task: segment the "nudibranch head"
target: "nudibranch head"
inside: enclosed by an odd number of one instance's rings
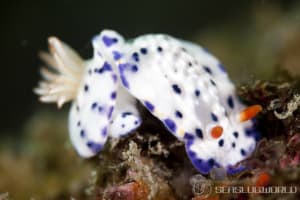
[[[40,82],[39,87],[34,90],[39,95],[42,102],[56,102],[60,108],[65,102],[72,101],[72,104],[69,116],[69,130],[71,141],[78,153],[84,157],[90,157],[96,155],[103,147],[109,134],[112,137],[120,137],[129,133],[136,129],[142,123],[138,112],[135,106],[136,100],[125,91],[119,82],[118,74],[116,70],[115,58],[121,55],[119,50],[122,45],[122,37],[112,31],[106,30],[93,39],[92,43],[94,50],[94,54],[92,59],[85,61],[72,49],[58,39],[54,37],[49,38],[49,44],[51,55],[46,53],[42,53],[41,57],[52,71],[45,68],[41,70],[44,80]]]
[[[125,42],[122,36],[112,30],[104,30],[92,40],[94,55],[90,61],[84,61],[71,49],[54,37],[49,40],[52,57],[47,54],[42,55],[44,59],[57,73],[51,72],[43,69],[44,80],[36,90],[43,102],[57,102],[60,107],[64,102],[73,100],[69,118],[69,127],[71,140],[80,155],[86,157],[93,156],[103,148],[108,136],[115,137],[120,137],[132,132],[141,124],[141,119],[135,104],[137,100],[148,109],[152,115],[158,118],[172,134],[185,143],[187,154],[194,165],[201,173],[206,174],[215,167],[226,167],[230,173],[238,170],[233,166],[246,158],[254,151],[258,134],[251,120],[261,109],[260,105],[247,108],[241,103],[235,93],[235,88],[224,69],[223,65],[205,49],[197,45],[162,34],[141,36],[129,42]]]

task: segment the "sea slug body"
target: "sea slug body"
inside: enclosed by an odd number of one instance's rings
[[[247,109],[239,100],[235,93],[235,88],[220,62],[206,50],[198,45],[162,34],[151,34],[138,37],[129,43],[125,41],[121,35],[111,30],[104,30],[92,40],[94,51],[94,57],[90,60],[84,61],[67,45],[55,38],[49,39],[52,56],[44,53],[43,58],[57,73],[43,70],[45,81],[42,81],[36,91],[44,102],[57,102],[60,107],[65,102],[73,100],[69,120],[69,129],[71,140],[77,151],[81,156],[88,157],[95,155],[101,150],[108,136],[113,137],[120,137],[129,133],[139,127],[142,121],[134,103],[138,101],[163,123],[170,132],[180,140],[185,142],[187,154],[194,165],[201,173],[206,174],[214,167],[225,167],[230,171],[236,163],[248,157],[255,149],[257,133],[251,120],[262,107],[254,106]],[[243,118],[239,119],[242,113]]]

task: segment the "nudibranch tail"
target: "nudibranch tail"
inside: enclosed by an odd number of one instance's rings
[[[78,88],[82,77],[83,72],[85,68],[83,59],[73,50],[69,46],[62,42],[58,39],[54,37],[50,37],[48,41],[51,54],[42,51],[39,55],[42,60],[44,61],[47,67],[41,67],[41,74],[44,80],[40,82],[38,87],[34,89],[34,92],[39,95],[42,102],[49,103],[54,103],[56,102],[59,108],[65,103],[72,100],[76,97]]]

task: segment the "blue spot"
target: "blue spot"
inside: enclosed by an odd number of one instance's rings
[[[224,113],[226,117],[228,117],[228,113],[226,109],[225,112],[226,113]]]
[[[169,130],[174,133],[176,132],[176,127],[177,129],[176,124],[172,119],[167,118],[167,119],[164,120],[164,123]]]
[[[208,164],[212,167],[214,166],[215,162],[215,160],[211,158],[211,159],[208,160]]]
[[[196,153],[192,151],[190,151],[189,156],[194,159],[196,158]]]
[[[101,132],[101,134],[104,138],[107,134],[109,132],[107,131],[107,127],[104,127]]]
[[[194,141],[194,135],[191,134],[186,132],[184,136],[185,141],[186,140],[185,144],[186,146],[187,151],[193,143]]]
[[[108,114],[108,118],[111,118],[114,108],[112,105],[109,109]]]
[[[199,158],[197,158],[193,152],[189,150],[188,149],[187,145],[186,144],[187,152],[189,157],[196,169],[202,173],[203,174],[208,174],[210,171],[214,166],[218,166],[218,163],[213,159],[212,158],[206,161]]]
[[[154,105],[152,104],[148,101],[144,101],[144,103],[146,107],[146,109],[147,107],[149,111],[153,112],[154,110]]]
[[[96,143],[92,141],[88,141],[86,145],[87,145],[90,150],[94,153],[97,153],[102,149],[103,145],[101,144]]]
[[[122,56],[122,54],[121,53],[117,51],[113,51],[112,54],[113,52],[113,56],[114,60],[119,60]]]
[[[137,62],[139,61],[139,56],[137,52],[135,52],[132,54],[132,58]]]
[[[82,138],[86,136],[84,135],[86,135],[84,130],[81,130],[80,133],[80,135]]]
[[[224,144],[224,140],[222,138],[221,141],[220,139],[218,143],[221,148]]]
[[[123,72],[127,67],[128,69],[128,64],[126,63],[122,63],[124,64],[119,64],[119,70]]]
[[[194,135],[193,135],[189,133],[185,133],[184,138],[184,139],[189,140],[194,140]]]
[[[245,131],[246,136],[250,137],[254,137],[255,141],[259,141],[261,137],[261,136],[258,130],[254,127],[247,129]]]
[[[192,140],[187,140],[186,143],[185,143],[188,148],[192,145],[194,141]]]
[[[116,38],[112,38],[107,36],[103,36],[102,39],[104,43],[107,47],[109,47],[118,42],[118,39]]]
[[[125,124],[122,124],[121,127],[124,128],[125,128]]]
[[[146,48],[142,48],[141,47],[140,52],[145,55],[146,53],[147,55],[147,49]]]
[[[206,66],[203,66],[203,68],[207,73],[212,74],[212,72],[210,68]]]
[[[195,95],[197,98],[200,94],[200,90],[196,89],[195,91]]]
[[[198,159],[196,163],[194,164],[196,164],[196,168],[202,173],[204,174],[208,174],[211,169],[210,165],[206,162],[198,162],[203,160]]]
[[[103,68],[99,68],[101,69],[96,69],[96,72],[100,74],[104,73],[103,72]]]
[[[138,125],[139,123],[138,119],[137,121],[136,119],[134,122],[135,125]]]
[[[116,99],[117,94],[116,93],[115,91],[111,93],[111,99]]]
[[[234,102],[232,96],[229,96],[227,100],[227,103],[232,110],[234,107]]]
[[[233,141],[232,146],[234,149],[236,145]]]
[[[95,72],[101,74],[106,71],[112,71],[112,69],[111,65],[106,62],[105,62],[102,67],[103,68],[97,69],[98,68],[94,69]]]
[[[211,84],[214,86],[216,86],[216,84],[211,78],[210,80]]]
[[[233,132],[234,137],[237,138],[238,138],[239,135],[238,132]]]
[[[103,71],[111,71],[112,69],[111,65],[106,62],[105,62],[102,67]]]
[[[132,114],[131,112],[123,112],[122,114],[122,118],[124,118],[129,115],[133,115]]]
[[[225,68],[223,64],[219,63],[218,66],[221,71],[225,73],[226,72]]]
[[[246,168],[247,167],[243,166],[234,167],[231,166],[227,168],[227,173],[230,175],[236,174],[241,172],[245,170]]]
[[[113,81],[116,83],[117,81],[117,76],[118,75],[114,74],[112,76]]]
[[[197,128],[195,130],[196,135],[200,138],[202,139],[203,137],[203,133],[201,129]]]
[[[246,151],[243,149],[241,149],[240,152],[242,156],[246,156]]]
[[[211,117],[213,121],[217,122],[218,121],[218,117],[213,113],[211,113]]]
[[[176,109],[175,116],[178,118],[182,118],[183,116],[181,112],[177,110]]]
[[[203,51],[207,53],[208,54],[210,54],[210,51],[206,48],[202,47]]]
[[[98,106],[98,111],[101,112],[103,111],[103,107],[102,106]]]
[[[173,84],[172,87],[175,93],[180,94],[181,94],[181,90],[177,84]]]
[[[124,87],[129,88],[129,84],[125,76],[124,75],[124,71],[128,66],[128,64],[124,63],[126,64],[119,64],[118,68],[119,67],[121,81]]]
[[[162,52],[163,51],[162,47],[158,46],[157,50],[158,52]]]
[[[84,85],[84,91],[87,92],[88,92],[89,88],[89,86],[88,85]]]
[[[197,165],[201,165],[203,161],[202,159],[196,159],[195,162]]]
[[[97,102],[94,102],[91,106],[92,109],[95,109],[97,106]]]
[[[129,88],[129,84],[127,80],[123,74],[120,75],[121,81],[124,87]]]
[[[138,70],[138,69],[137,65],[133,65],[131,68],[132,72],[137,72]]]

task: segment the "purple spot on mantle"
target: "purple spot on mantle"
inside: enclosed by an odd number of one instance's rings
[[[244,166],[240,166],[236,167],[230,166],[227,168],[227,173],[231,175],[238,173],[239,173],[245,170],[247,168]]]
[[[117,94],[116,93],[115,91],[111,93],[111,99],[116,99]]]
[[[124,118],[129,115],[133,115],[132,114],[131,112],[123,112],[122,114],[122,118]]]
[[[176,127],[177,129],[176,124],[172,119],[168,118],[164,120],[164,123],[169,130],[174,133],[176,132]]]
[[[106,62],[105,62],[102,67],[103,71],[111,71],[112,69],[111,65]]]
[[[104,138],[107,134],[107,127],[104,127],[101,132],[101,133]]]
[[[90,150],[94,153],[97,153],[102,149],[103,145],[98,143],[96,143],[92,141],[88,141],[86,144]]]
[[[223,64],[219,63],[218,66],[221,71],[225,73],[226,73],[226,72],[225,68]]]
[[[111,118],[112,116],[112,115],[114,108],[112,105],[109,109],[108,114],[108,118]]]
[[[86,135],[84,130],[83,129],[80,131],[80,135],[83,139],[85,136]]]
[[[125,74],[122,74],[120,75],[121,81],[124,87],[129,88],[129,84],[127,80],[124,75]]]
[[[126,63],[124,64],[119,64],[118,68],[119,68],[120,75],[121,81],[124,87],[129,88],[129,84],[125,76],[124,77],[124,72],[126,68],[128,68],[129,65]]]
[[[107,36],[103,36],[102,39],[102,40],[107,47],[109,47],[118,42],[118,39],[116,38],[112,38]]]
[[[146,109],[147,107],[149,111],[153,112],[155,107],[154,107],[153,103],[152,105],[149,101],[144,101],[144,103],[146,107]]]
[[[118,82],[117,81],[117,76],[118,75],[114,74],[112,76],[114,83]]]
[[[119,60],[122,56],[122,54],[121,53],[117,51],[113,51],[112,53],[114,58],[114,60]]]

